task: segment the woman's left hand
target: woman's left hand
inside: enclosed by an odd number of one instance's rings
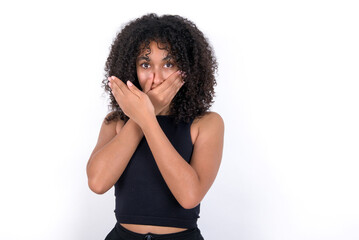
[[[112,93],[122,110],[127,116],[133,120],[141,127],[148,119],[152,117],[156,118],[154,106],[148,96],[129,81],[127,81],[127,85],[120,80],[116,77],[113,76],[109,78],[110,83],[109,84],[112,90]]]

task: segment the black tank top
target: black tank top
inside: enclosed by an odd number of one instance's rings
[[[184,209],[177,201],[171,192],[161,174],[156,163],[145,137],[143,137],[123,173],[119,179],[115,184],[115,191],[116,203],[114,212],[118,223],[140,224],[149,225],[166,226],[184,228],[192,228],[197,227],[197,221],[200,211],[200,204],[191,209]],[[174,120],[174,116],[166,116],[156,116],[160,126],[173,146],[183,158],[183,159],[189,163],[192,155],[193,147],[190,133],[190,129],[193,119],[188,123],[182,122],[175,124]]]

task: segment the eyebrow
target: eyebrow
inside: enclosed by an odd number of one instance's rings
[[[143,60],[147,60],[145,61],[150,62],[150,58],[147,56],[141,56],[137,58],[138,61]],[[166,57],[162,59],[162,61],[166,61],[172,59],[172,56],[168,55]]]

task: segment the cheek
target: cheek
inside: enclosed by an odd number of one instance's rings
[[[178,70],[177,68],[172,68],[170,69],[164,69],[162,72],[162,78],[164,79],[168,79],[172,74]]]
[[[140,84],[143,90],[143,86],[144,87],[146,82],[151,79],[151,74],[149,72],[141,71],[137,71],[137,76]]]
[[[166,70],[168,71],[164,71],[162,75],[164,79],[165,79],[169,78],[174,71],[170,71]]]

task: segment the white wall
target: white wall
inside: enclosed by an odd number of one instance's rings
[[[0,4],[0,76],[1,82],[0,93],[1,115],[0,122],[1,157],[0,178],[0,239],[50,239],[54,240],[103,239],[115,224],[113,188],[103,195],[97,195],[88,189],[85,169],[88,158],[97,140],[101,122],[107,111],[107,96],[102,94],[100,84],[110,45],[117,31],[125,22],[149,12],[179,14],[192,20],[207,35],[215,49],[220,66],[219,71],[216,102],[212,109],[222,115],[226,123],[225,144],[222,164],[217,179],[202,203],[199,226],[206,240],[230,239],[252,240],[359,239],[359,194],[358,189],[359,151],[358,72],[359,60],[358,6],[355,1],[237,1],[200,2],[194,1],[148,1],[63,1],[14,1]]]

